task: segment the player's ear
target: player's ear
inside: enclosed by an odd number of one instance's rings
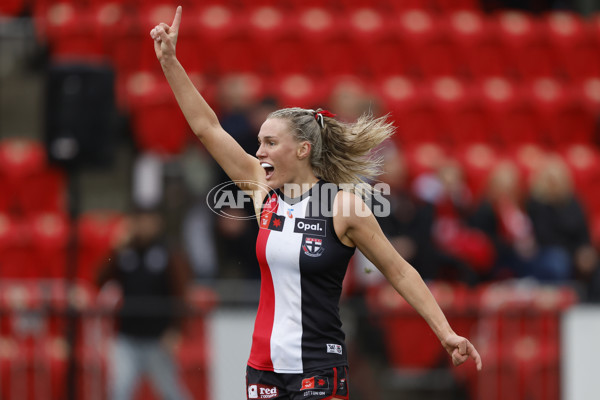
[[[297,150],[297,158],[301,160],[307,158],[310,154],[311,146],[310,142],[307,141],[303,141],[298,145]]]

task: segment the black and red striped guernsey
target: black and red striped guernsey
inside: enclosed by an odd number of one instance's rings
[[[285,199],[279,190],[273,191],[266,198],[262,208],[256,250],[261,272],[261,294],[254,330],[251,352],[248,364],[255,369],[286,373],[301,373],[321,368],[347,365],[345,339],[339,314],[339,303],[343,281],[349,261],[354,253],[354,248],[344,245],[334,232],[332,213],[333,200],[337,191],[337,186],[320,181],[298,199]]]

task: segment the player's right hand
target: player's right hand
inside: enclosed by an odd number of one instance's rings
[[[154,47],[157,58],[162,62],[164,60],[171,57],[175,57],[176,47],[180,23],[181,23],[182,7],[178,6],[176,10],[175,16],[171,26],[170,26],[165,23],[160,23],[150,31],[150,35],[154,41]]]

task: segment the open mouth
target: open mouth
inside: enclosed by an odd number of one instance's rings
[[[264,162],[262,162],[261,165],[265,170],[266,174],[266,179],[269,180],[273,174],[274,172],[274,168],[271,164]]]

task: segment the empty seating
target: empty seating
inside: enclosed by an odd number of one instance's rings
[[[499,36],[506,51],[507,56],[512,60],[512,72],[518,77],[529,79],[535,77],[553,76],[557,74],[557,65],[556,54],[554,54],[545,34],[541,28],[539,21],[528,14],[515,11],[500,12],[497,18]]]

